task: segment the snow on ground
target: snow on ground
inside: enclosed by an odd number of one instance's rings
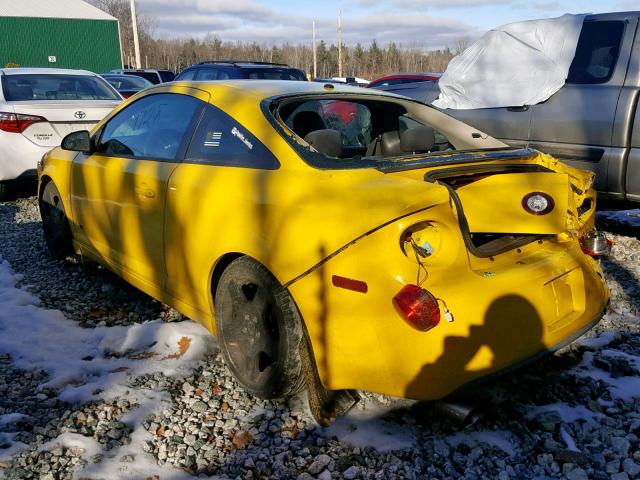
[[[151,415],[162,415],[175,406],[168,392],[130,387],[131,380],[139,376],[156,372],[179,378],[191,375],[206,356],[216,349],[215,341],[206,329],[192,322],[166,323],[158,320],[126,326],[84,328],[58,311],[41,308],[39,299],[25,289],[16,287],[22,280],[0,256],[0,354],[9,353],[15,367],[27,370],[38,368],[46,370],[49,376],[38,388],[57,390],[61,400],[78,405],[94,400],[127,399],[134,407],[118,419],[130,429],[130,442],[108,450],[92,437],[70,432],[61,433],[38,448],[41,452],[61,447],[80,452],[85,460],[100,454],[104,458],[99,462],[90,461],[75,473],[76,478],[152,478],[156,475],[163,480],[193,478],[188,472],[172,468],[167,462],[159,466],[155,456],[145,453],[144,445],[153,438],[143,423]],[[567,451],[589,453],[585,446],[589,431],[581,439],[577,425],[591,428],[590,432],[605,428],[610,420],[608,409],[640,397],[640,357],[633,348],[621,344],[629,335],[619,325],[634,326],[640,322],[633,309],[618,301],[620,313],[609,314],[597,328],[571,347],[581,352],[573,367],[564,371],[567,376],[595,380],[604,385],[609,396],[590,403],[584,398],[565,397],[563,401],[551,400],[535,405],[525,401],[525,413],[517,421],[548,425],[558,433],[556,438]],[[399,422],[394,412],[403,408],[411,417],[406,401],[391,401],[381,406],[366,395],[362,402],[328,428],[316,428],[312,444],[324,437],[358,449],[372,448],[380,452],[419,451],[421,446],[432,444],[446,452],[464,445],[476,452],[489,445],[497,461],[506,456],[519,464],[529,438],[509,429],[511,425],[486,423],[444,432],[431,431],[411,422]],[[9,412],[0,416],[0,463],[28,446],[15,440],[16,435],[9,427],[25,419],[22,414]],[[249,425],[256,424],[256,433],[275,413],[256,401],[252,410],[237,417],[238,431],[249,430]],[[636,268],[630,260],[622,262],[628,269]],[[190,406],[181,406],[184,411],[191,410]],[[130,456],[136,461],[122,461]]]
[[[389,407],[385,408],[372,404],[368,405],[364,402],[338,419],[323,431],[324,435],[331,437],[335,437],[340,441],[355,447],[372,447],[380,452],[385,452],[397,450],[410,449],[415,448],[415,439],[413,433],[407,430],[401,430],[393,423],[384,419],[385,415],[389,413]]]
[[[190,477],[179,470],[168,476],[165,468],[158,467],[152,455],[141,461],[142,444],[151,436],[142,426],[143,420],[150,414],[170,405],[170,398],[166,393],[128,388],[130,379],[146,374],[161,372],[168,376],[180,377],[189,375],[204,357],[216,349],[215,340],[205,328],[193,322],[165,323],[160,320],[129,326],[82,328],[75,322],[65,318],[61,311],[41,309],[39,299],[25,290],[16,286],[22,277],[14,273],[8,263],[0,258],[0,352],[9,353],[15,366],[22,369],[42,368],[48,372],[50,378],[38,387],[58,389],[60,399],[73,404],[81,404],[91,400],[127,399],[138,406],[127,413],[121,420],[131,428],[131,443],[109,452],[107,460],[76,474],[82,477],[136,478],[162,473],[162,479]],[[83,448],[85,458],[102,451],[102,447],[93,439],[76,434],[66,433],[48,443]],[[14,412],[0,416],[0,442],[10,446],[0,451],[4,461],[26,446],[12,441],[13,434],[1,433],[2,427],[19,420],[23,416]],[[134,451],[136,456],[136,463],[121,463],[120,458]]]

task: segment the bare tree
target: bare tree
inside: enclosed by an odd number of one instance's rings
[[[460,37],[456,39],[453,49],[454,55],[459,55],[471,45],[471,40],[469,37],[463,36],[465,37]]]
[[[138,14],[137,19],[142,59],[147,57],[149,66],[157,68],[167,68],[176,72],[199,61],[228,59],[262,61],[285,63],[303,70],[308,73],[312,71],[313,53],[310,45],[294,45],[287,43],[279,45],[267,45],[254,42],[224,41],[216,33],[211,33],[202,38],[176,38],[156,37],[154,30],[154,21],[152,17]],[[343,68],[347,75],[373,79],[386,74],[401,72],[433,72],[444,71],[453,54],[451,50],[425,50],[424,46],[415,44],[407,47],[394,43],[383,46],[374,41],[369,45],[342,46]],[[124,63],[128,63],[127,58],[133,55],[133,43],[129,0],[86,0],[90,3],[115,17],[119,20],[124,59]],[[320,40],[318,44],[318,76],[324,77],[338,76],[338,46]],[[467,37],[456,40],[454,52],[460,51],[471,43]]]

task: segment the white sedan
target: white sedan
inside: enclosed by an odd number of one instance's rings
[[[63,137],[72,131],[89,130],[123,100],[120,94],[102,78],[90,71],[46,68],[0,68],[0,201],[6,198],[12,181],[35,179],[37,162],[48,150],[59,145]]]

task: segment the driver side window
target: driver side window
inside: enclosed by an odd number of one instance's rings
[[[110,156],[129,156],[137,158],[142,158],[164,160],[175,160],[188,128],[194,116],[200,109],[202,102],[190,96],[178,94],[157,94],[144,97],[125,108],[113,117],[105,126],[97,146],[97,153]]]

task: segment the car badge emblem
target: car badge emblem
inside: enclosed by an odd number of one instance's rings
[[[74,117],[78,119],[84,119],[86,117],[86,113],[82,111],[77,111],[74,113]]]

